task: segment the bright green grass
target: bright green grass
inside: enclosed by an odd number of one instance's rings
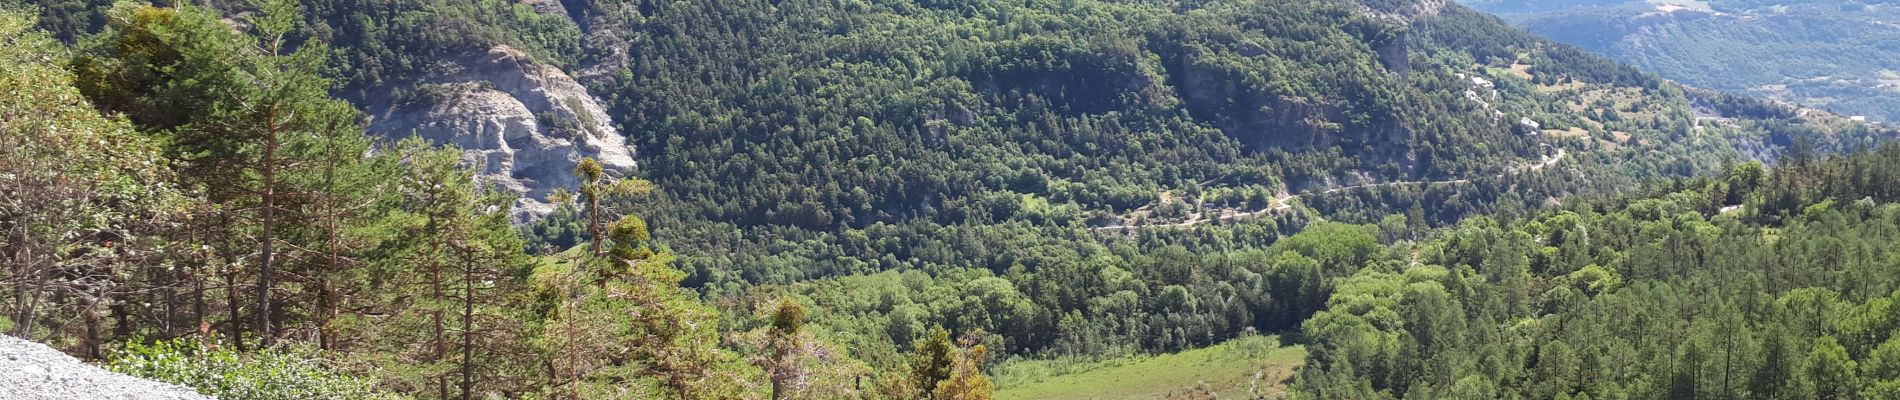
[[[1304,364],[1306,350],[1299,345],[1282,347],[1276,336],[1252,336],[1232,340],[1214,346],[1170,354],[1085,363],[1051,360],[1020,361],[1007,363],[996,369],[996,398],[1000,400],[1027,399],[1043,400],[1152,399],[1187,398],[1193,393],[1215,392],[1222,398],[1249,398],[1249,388],[1270,399],[1284,392],[1284,386],[1298,367]],[[1261,378],[1255,387],[1256,373]]]

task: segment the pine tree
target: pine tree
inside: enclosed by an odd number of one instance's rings
[[[951,341],[948,331],[940,327],[934,327],[924,339],[917,342],[910,361],[910,385],[917,398],[929,398],[938,385],[951,377],[954,367],[954,345]]]
[[[656,248],[644,219],[625,213],[610,224],[591,223],[591,248],[582,255],[565,257],[562,261],[541,266],[535,273],[536,287],[559,303],[544,327],[543,340],[564,366],[550,361],[553,394],[576,399],[631,394],[637,397],[689,399],[739,398],[746,391],[743,383],[750,374],[737,356],[718,346],[717,311],[699,303],[692,293],[679,286],[686,274],[671,267],[672,256]],[[631,196],[651,191],[651,184],[635,179],[611,179],[601,175],[585,159],[575,172],[583,183],[581,192],[591,217],[603,220],[616,211],[601,205],[608,196]]]
[[[1816,339],[1812,349],[1801,368],[1805,383],[1810,390],[1813,398],[1826,400],[1855,398],[1859,391],[1858,366],[1843,347],[1831,336],[1824,336]]]
[[[771,356],[764,366],[772,385],[770,397],[774,400],[781,400],[786,398],[788,387],[800,374],[795,356],[803,347],[801,331],[806,312],[803,306],[789,299],[781,299],[773,312],[768,337],[771,344]]]
[[[259,343],[268,347],[276,341],[280,314],[290,314],[274,303],[280,292],[276,278],[281,269],[309,275],[309,260],[324,258],[308,254],[285,257],[286,249],[278,243],[303,233],[324,231],[312,206],[325,188],[310,185],[337,165],[324,162],[325,151],[340,152],[339,143],[351,141],[360,149],[362,135],[353,106],[328,96],[329,81],[320,76],[327,49],[319,42],[289,43],[290,32],[300,16],[296,3],[286,0],[263,2],[261,12],[248,16],[249,35],[234,31],[215,14],[189,6],[162,8],[121,2],[108,13],[114,35],[74,62],[82,91],[108,111],[123,112],[143,129],[164,135],[167,153],[180,161],[180,170],[190,186],[201,188],[212,205],[213,236],[244,238],[254,251],[238,251],[238,243],[218,244],[228,266],[254,259],[258,279],[253,287],[252,321]],[[236,292],[234,270],[228,270],[226,292]],[[228,322],[236,341],[239,323],[235,316]],[[288,249],[291,253],[317,253],[302,246]],[[226,304],[234,316],[240,304]],[[304,265],[283,263],[293,259]]]
[[[950,376],[938,384],[932,391],[931,396],[932,400],[992,400],[993,385],[980,369],[980,365],[986,361],[988,356],[987,349],[984,345],[974,343],[973,337],[967,337],[951,370]]]

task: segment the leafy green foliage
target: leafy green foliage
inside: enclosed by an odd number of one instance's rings
[[[995,396],[1000,399],[1047,400],[1072,400],[1143,396],[1158,397],[1179,393],[1185,389],[1227,396],[1240,392],[1269,395],[1284,392],[1284,385],[1276,384],[1280,379],[1291,376],[1301,365],[1305,355],[1304,348],[1297,345],[1284,345],[1280,337],[1252,335],[1238,338],[1212,346],[1175,353],[1112,359],[1092,362],[1069,359],[1022,360],[999,363],[992,371],[998,389]]]
[[[107,368],[113,371],[197,389],[200,393],[224,399],[241,400],[326,400],[395,399],[400,398],[374,390],[376,382],[346,375],[328,366],[311,351],[281,349],[242,353],[226,348],[217,348],[192,340],[181,340],[148,343],[130,343],[114,353],[107,362]]]
[[[126,120],[101,116],[73,86],[74,76],[60,65],[59,46],[47,35],[32,31],[33,19],[23,13],[0,9],[0,153],[0,185],[6,193],[0,200],[0,261],[8,267],[2,280],[10,293],[4,324],[7,332],[20,337],[57,337],[54,343],[91,357],[101,356],[102,338],[86,334],[86,324],[68,323],[74,315],[97,315],[103,304],[61,301],[66,298],[100,298],[154,287],[134,277],[151,272],[131,254],[166,249],[165,227],[179,219],[175,211],[190,202],[170,181],[174,176],[155,141],[138,134]]]
[[[547,363],[550,380],[563,382],[541,388],[542,396],[588,398],[627,396],[638,398],[698,399],[747,398],[758,389],[745,383],[759,378],[760,370],[752,369],[730,350],[719,346],[718,312],[703,304],[678,285],[685,275],[670,266],[674,256],[650,247],[650,235],[642,218],[626,213],[608,227],[604,237],[594,237],[594,250],[578,249],[536,265],[528,278],[537,310],[544,310],[534,343],[553,357]],[[614,211],[599,207],[601,197],[644,190],[644,183],[605,179],[597,164],[588,159],[573,171],[584,182],[582,192],[590,204],[590,215],[598,221]]]

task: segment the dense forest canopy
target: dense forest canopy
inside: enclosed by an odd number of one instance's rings
[[[1900,172],[1900,146],[1888,145],[1864,153],[1820,160],[1795,160],[1766,175],[1759,165],[1743,165],[1720,177],[1683,181],[1646,196],[1572,205],[1527,219],[1471,218],[1423,243],[1409,268],[1371,263],[1337,285],[1324,310],[1302,324],[1315,349],[1297,388],[1311,398],[1627,398],[1882,399],[1900,395],[1900,377],[1891,366],[1900,354],[1900,314],[1892,305],[1900,299],[1900,260],[1892,243],[1900,232],[1900,205],[1892,184]]]
[[[1195,349],[1270,332],[1308,346],[1310,358],[1287,388],[1296,398],[1602,397],[1879,395],[1899,377],[1885,371],[1892,283],[1893,145],[1869,151],[1894,132],[1824,112],[1681,86],[1443,1],[605,1],[215,1],[157,5],[133,1],[19,0],[0,14],[0,188],[0,258],[1,328],[137,375],[189,385],[225,398],[990,398],[996,373]],[[638,152],[638,171],[617,177],[593,159],[578,160],[551,216],[517,227],[506,216],[515,194],[479,181],[460,150],[416,138],[366,135],[368,103],[441,101],[422,83],[463,56],[504,45],[572,73],[604,106]],[[1598,376],[1577,368],[1660,360]]]

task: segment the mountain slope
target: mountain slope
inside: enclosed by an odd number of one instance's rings
[[[431,67],[503,44],[573,73],[639,151],[635,174],[658,182],[657,194],[609,203],[611,209],[643,211],[687,273],[683,283],[738,316],[760,296],[788,295],[813,306],[812,325],[879,370],[904,365],[903,351],[935,326],[966,334],[1006,357],[1096,357],[1201,347],[1253,331],[1289,331],[1326,306],[1336,284],[1364,267],[1409,265],[1404,245],[1470,215],[1512,216],[1685,176],[1711,175],[1743,162],[1867,144],[1893,134],[1833,115],[1681,87],[1627,66],[1518,31],[1496,18],[1437,0],[1168,1],[752,0],[710,2],[594,1],[532,2],[312,1],[304,35],[343,43],[331,62],[347,79],[334,91],[365,106],[381,93],[423,95],[419,82],[443,82]],[[584,213],[565,205],[526,231],[536,243],[567,249],[585,239]]]
[[[1891,244],[1900,233],[1900,193],[1892,189],[1900,177],[1900,146],[1890,143],[1873,150],[1822,159],[1796,159],[1773,170],[1749,164],[1721,177],[1689,180],[1651,194],[1575,205],[1518,219],[1474,218],[1421,242],[1405,269],[1377,263],[1342,279],[1323,310],[1301,325],[1312,355],[1293,390],[1302,398],[1894,398],[1900,387],[1900,313],[1893,305],[1900,300],[1900,255]]]
[[[1331,284],[1299,284],[1307,276],[1342,277],[1352,259],[1280,239],[1322,220],[1388,224],[1375,233],[1355,228],[1322,228],[1314,237],[1389,242],[1477,213],[1512,215],[1582,196],[1616,194],[1658,179],[1718,173],[1735,163],[1778,156],[1790,147],[1845,148],[1891,135],[1838,117],[1685,88],[1590,54],[1525,34],[1496,19],[1445,2],[1308,0],[1273,4],[1241,1],[1149,2],[1090,1],[1013,3],[887,0],[844,3],[790,0],[718,2],[565,2],[538,15],[573,20],[581,48],[547,53],[588,87],[640,152],[638,174],[657,182],[663,193],[616,207],[657,210],[651,222],[684,258],[689,284],[711,298],[742,298],[758,287],[800,293],[819,307],[814,318],[875,364],[889,362],[928,326],[989,333],[990,347],[1008,354],[1104,354],[1197,347],[1250,330],[1291,330],[1322,301]],[[579,212],[567,207],[530,232],[559,248],[577,244]],[[1209,213],[1248,213],[1286,209],[1175,229],[1164,226]],[[1088,228],[1108,225],[1157,226],[1116,232]],[[1294,254],[1325,268],[1297,270]],[[1525,169],[1558,154],[1566,155],[1546,169]]]
[[[1684,88],[1568,46],[1543,41],[1462,7],[1408,2],[1021,3],[875,1],[834,9],[819,1],[621,4],[598,2],[566,7],[594,35],[625,41],[585,70],[627,68],[584,78],[612,107],[644,154],[642,172],[665,187],[665,196],[635,205],[669,210],[655,225],[689,240],[670,243],[689,258],[694,283],[711,296],[741,296],[760,283],[808,296],[822,310],[814,317],[872,360],[889,360],[926,326],[987,331],[993,347],[1014,354],[1107,354],[1200,347],[1249,329],[1290,330],[1323,299],[1301,294],[1303,277],[1342,277],[1336,269],[1292,269],[1294,255],[1331,268],[1354,259],[1278,241],[1318,220],[1382,222],[1416,204],[1418,212],[1375,234],[1341,227],[1313,235],[1393,242],[1418,228],[1478,213],[1518,213],[1580,196],[1618,193],[1666,177],[1717,173],[1746,160],[1776,157],[1798,143],[1838,149],[1892,135],[1839,117]],[[1204,224],[1173,224],[1199,214],[1281,209],[1285,194],[1308,193],[1292,211]],[[1328,192],[1328,188],[1412,181],[1451,183]],[[1089,230],[1099,226],[1152,224],[1154,229]],[[1567,155],[1547,169],[1524,170],[1556,154]]]
[[[1710,2],[1572,1],[1545,2],[1469,1],[1472,6],[1503,15],[1529,30],[1655,72],[1664,77],[1703,87],[1786,101],[1891,122],[1900,104],[1893,100],[1900,91],[1900,46],[1900,12],[1891,3],[1846,1],[1764,2],[1719,0]]]

